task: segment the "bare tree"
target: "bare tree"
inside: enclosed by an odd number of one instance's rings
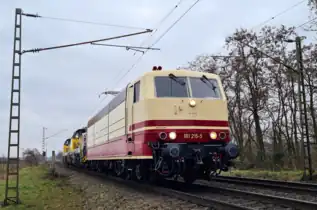
[[[39,151],[35,148],[33,149],[26,149],[23,153],[23,157],[26,163],[32,166],[37,166],[42,158],[42,156]]]
[[[241,152],[240,161],[246,161],[257,167],[282,168],[280,167],[296,168],[301,166],[300,142],[299,135],[300,131],[297,99],[298,95],[297,90],[297,82],[298,74],[292,69],[296,68],[296,55],[293,44],[288,43],[284,40],[293,39],[297,35],[294,31],[294,27],[283,26],[277,27],[264,26],[258,33],[245,29],[239,29],[225,40],[225,47],[229,50],[229,55],[223,58],[215,56],[207,55],[198,56],[194,61],[190,62],[187,68],[192,70],[216,73],[220,75],[228,98],[230,127],[232,135],[239,145]],[[310,132],[316,142],[317,136],[315,105],[317,89],[316,83],[317,51],[316,45],[304,46],[304,61],[306,76],[307,91],[309,96],[307,99],[307,104],[309,108]]]
[[[309,0],[308,2],[308,6],[309,6],[311,11],[316,13],[317,11],[317,0]]]

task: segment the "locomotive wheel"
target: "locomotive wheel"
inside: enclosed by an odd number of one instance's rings
[[[125,177],[126,180],[131,180],[132,174],[134,172],[129,171],[131,170],[126,170]]]
[[[140,164],[137,164],[134,171],[134,174],[137,181],[142,181],[145,179],[145,175],[146,176],[144,167]]]
[[[125,164],[124,160],[118,160],[120,161],[116,161],[115,164],[115,172],[116,176],[121,177],[124,175],[125,169]]]
[[[183,175],[183,180],[184,178],[185,183],[190,184],[192,184],[196,179],[196,178],[195,174],[189,171],[187,172]]]

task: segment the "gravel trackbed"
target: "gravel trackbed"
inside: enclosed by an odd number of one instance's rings
[[[164,209],[169,210],[206,210],[210,208],[206,207],[202,207],[191,203],[165,196],[157,195],[153,193],[147,192],[137,189],[132,189],[123,185],[111,182],[110,180],[102,180],[98,178],[92,177],[81,173],[57,166],[56,167],[56,172],[60,175],[69,177],[70,184],[79,189],[83,192],[84,196],[82,200],[82,210],[100,210],[104,209],[115,210],[115,209],[136,210]]]

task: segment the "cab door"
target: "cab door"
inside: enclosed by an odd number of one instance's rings
[[[133,155],[135,151],[135,133],[133,133],[134,115],[134,105],[139,101],[140,93],[140,81],[128,86],[127,93],[127,100],[126,104],[127,116],[127,128],[126,126],[127,134],[127,143],[128,153],[129,155]]]
[[[127,91],[126,106],[126,128],[127,140],[126,138],[127,145],[128,155],[133,155],[134,151],[135,151],[134,144],[134,137],[132,132],[133,116],[133,105],[134,89],[134,85],[132,84],[127,87]]]

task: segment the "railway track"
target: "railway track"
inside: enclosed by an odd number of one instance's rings
[[[93,171],[89,171],[78,168],[72,167],[71,166],[70,170],[72,170],[89,175],[102,180],[105,179],[110,180],[114,182],[119,185],[123,185],[123,186],[142,191],[154,192],[160,195],[172,197],[185,201],[203,206],[208,207],[211,209],[238,210],[253,210],[250,208],[244,207],[214,198],[207,198],[197,195],[183,191],[173,189],[173,188],[167,187],[168,183],[165,182],[164,186],[160,186],[152,185],[145,183],[140,183],[133,181],[129,180],[125,180],[119,177],[105,175],[105,174]],[[61,163],[57,163],[57,167],[64,167]],[[173,182],[174,187],[177,182]]]
[[[244,209],[282,209],[308,209],[317,209],[317,203],[313,202],[296,199],[294,199],[277,196],[268,195],[260,193],[256,193],[243,190],[239,190],[230,188],[218,187],[198,184],[194,184],[191,188],[184,186],[178,186],[177,190],[193,194],[197,196],[206,197],[211,197],[213,196],[224,201],[234,204],[238,205]],[[173,185],[169,184],[171,186],[175,189]]]
[[[246,185],[265,188],[274,189],[278,189],[283,191],[292,192],[313,193],[317,193],[317,184],[308,183],[296,182],[279,181],[275,180],[259,179],[250,178],[238,177],[223,176],[213,177],[212,181],[226,183],[242,185]]]
[[[104,174],[92,171],[88,171],[76,168],[70,168],[73,170],[92,176],[113,181],[118,184],[130,187],[139,190],[144,190],[162,195],[175,197],[175,198],[203,206],[209,207],[210,209],[247,210],[256,209],[260,210],[265,209],[279,209],[277,210],[303,209],[308,210],[313,209],[317,209],[317,203],[306,201],[257,193],[227,188],[210,186],[199,184],[194,184],[189,186],[182,182],[178,182],[170,180],[167,180],[158,186],[144,183],[139,183],[129,180],[124,180],[121,178],[112,176],[108,176]]]

